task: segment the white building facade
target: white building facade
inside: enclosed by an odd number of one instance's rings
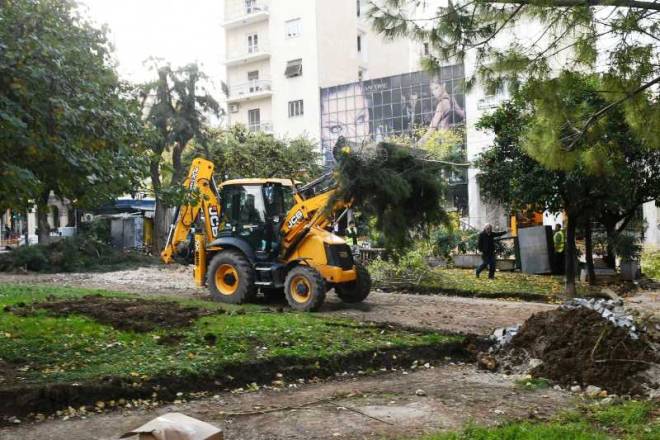
[[[410,48],[416,45],[406,40],[388,42],[376,35],[369,27],[366,20],[366,0],[225,0],[226,74],[229,95],[227,100],[230,125],[240,123],[256,131],[264,131],[288,138],[305,135],[317,141],[320,139],[320,88],[417,70],[420,55]]]

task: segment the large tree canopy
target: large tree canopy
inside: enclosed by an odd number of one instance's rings
[[[195,139],[203,144],[206,138],[207,125],[209,115],[221,115],[220,105],[203,86],[206,77],[196,64],[190,64],[176,70],[166,64],[153,66],[158,76],[152,81],[142,85],[141,91],[145,130],[148,146],[151,151],[149,167],[152,186],[156,199],[154,248],[157,253],[161,250],[166,239],[167,229],[166,207],[174,202],[167,194],[179,194],[179,184],[183,181],[187,171],[186,165],[183,161],[183,153],[191,140]],[[163,174],[169,174],[169,180],[164,181]]]
[[[561,148],[568,151],[591,148],[591,144],[582,142],[600,120],[608,116],[615,107],[620,107],[627,122],[641,142],[657,148],[660,134],[660,106],[657,86],[660,82],[660,5],[656,1],[566,0],[460,0],[424,13],[420,5],[432,3],[415,0],[380,0],[371,2],[370,16],[374,27],[388,37],[408,36],[430,45],[432,54],[424,60],[425,67],[432,70],[448,60],[469,60],[475,67],[467,81],[469,86],[480,79],[491,91],[507,83],[513,91],[524,81],[533,80],[539,83],[554,77],[561,71],[600,71],[603,75],[601,94],[605,99],[599,107],[591,107],[574,112],[562,122],[560,128],[543,139],[546,143],[540,147]],[[552,88],[562,84],[551,84],[539,92],[551,99]],[[549,105],[545,116],[552,117],[556,109]]]
[[[118,79],[110,60],[110,47],[104,31],[94,28],[76,12],[75,3],[69,0],[0,0],[0,182],[0,208],[10,207],[23,209],[33,200],[39,208],[40,240],[46,237],[45,208],[50,192],[73,201],[79,206],[93,206],[136,188],[144,168],[136,141],[141,129],[137,102],[128,98],[129,92]]]
[[[194,157],[201,156],[215,163],[218,180],[255,177],[263,178],[272,177],[291,178],[305,182],[321,175],[320,156],[317,145],[309,139],[300,137],[289,140],[277,138],[270,134],[259,132],[253,132],[241,125],[236,125],[227,130],[219,130],[210,132],[206,143],[202,144],[196,143],[187,158],[186,162],[190,163]]]
[[[562,211],[567,212],[572,229],[582,224],[587,230],[592,221],[598,221],[606,227],[610,238],[615,238],[625,227],[642,204],[660,197],[660,150],[650,148],[639,141],[624,120],[621,109],[613,109],[611,115],[604,119],[597,138],[609,140],[600,147],[602,157],[595,160],[605,168],[599,174],[580,161],[564,169],[553,169],[543,165],[529,153],[530,147],[525,147],[531,137],[544,135],[536,132],[537,103],[532,97],[538,93],[537,83],[532,82],[516,93],[510,101],[503,104],[491,114],[481,117],[478,127],[495,132],[494,144],[481,155],[474,165],[480,169],[478,178],[482,194],[512,210],[528,210],[541,211],[547,209],[556,212]],[[586,105],[600,100],[598,77],[573,75],[573,86],[557,91],[557,100],[575,100]],[[568,242],[569,249],[574,250],[574,242]]]

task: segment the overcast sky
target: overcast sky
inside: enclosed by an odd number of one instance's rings
[[[223,7],[224,2],[220,0],[79,0],[83,13],[99,24],[107,24],[111,30],[110,39],[115,47],[115,56],[118,62],[118,69],[122,78],[134,82],[148,81],[153,75],[143,61],[150,57],[160,57],[170,62],[173,67],[181,66],[196,60],[213,81],[213,85],[216,92],[220,91],[220,80],[224,79],[224,68],[222,63],[224,55],[224,35],[222,27]]]

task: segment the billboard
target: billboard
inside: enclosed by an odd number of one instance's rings
[[[465,119],[464,70],[462,65],[443,66],[439,73],[416,72],[329,87],[321,89],[321,144],[326,162],[333,162],[332,149],[341,135],[350,143],[359,144],[365,141],[381,141],[390,136],[408,132],[414,128],[427,128],[427,132],[439,129],[445,129],[464,124]]]
[[[349,144],[358,145],[366,141],[382,141],[393,135],[401,135],[420,128],[425,130],[424,138],[434,131],[464,126],[465,118],[464,69],[462,64],[443,66],[438,73],[415,72],[335,86],[321,89],[320,93],[321,119],[321,146],[326,165],[334,164],[333,149],[339,137],[343,136]],[[449,205],[461,212],[467,211],[467,174],[464,169],[453,174],[447,196]]]

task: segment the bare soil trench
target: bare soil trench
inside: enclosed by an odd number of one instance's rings
[[[213,423],[223,429],[227,440],[342,439],[383,439],[409,437],[431,431],[457,429],[469,421],[481,424],[494,424],[510,419],[544,419],[574,404],[570,393],[548,389],[533,391],[520,391],[513,383],[517,377],[480,372],[472,365],[447,365],[405,373],[397,372],[301,385],[291,388],[262,390],[248,393],[236,393],[226,392],[197,400],[147,409],[124,409],[88,416],[84,419],[54,420],[14,427],[0,428],[0,440],[54,440],[58,439],[79,440],[94,438],[100,440],[116,439],[122,434],[161,414],[176,411]]]
[[[519,301],[521,302],[433,295],[418,295],[372,292],[365,302],[360,304],[344,304],[334,295],[328,295],[326,302],[320,314],[345,317],[363,321],[384,322],[414,327],[466,334],[488,335],[496,328],[522,323],[534,313],[554,309],[556,305]],[[41,284],[62,287],[80,287],[129,292],[145,296],[164,296],[209,298],[208,291],[204,288],[195,288],[190,268],[179,266],[156,266],[123,271],[100,273],[41,274],[0,274],[0,283],[29,284]]]

